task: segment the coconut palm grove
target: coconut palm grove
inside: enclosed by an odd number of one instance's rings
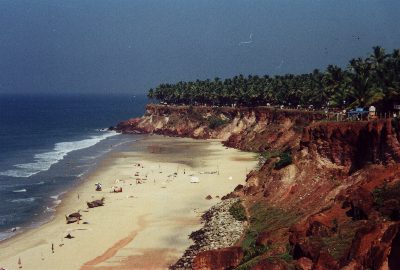
[[[270,76],[266,75],[262,76],[252,75],[246,76],[240,75],[222,80],[219,78],[186,82],[181,81],[175,84],[160,84],[157,88],[149,90],[148,97],[168,104],[185,105],[238,106],[253,106],[276,105],[288,107],[303,107],[324,108],[328,107],[340,109],[344,109],[374,105],[381,111],[389,111],[393,109],[393,105],[400,101],[400,50],[396,49],[391,53],[386,53],[382,47],[376,46],[367,58],[358,58],[350,60],[346,70],[334,65],[329,65],[323,73],[317,69],[310,73],[297,75],[291,74]]]

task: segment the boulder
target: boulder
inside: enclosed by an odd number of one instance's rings
[[[282,261],[276,261],[264,260],[259,261],[254,267],[251,268],[251,270],[287,270],[288,268],[286,263]]]
[[[313,264],[313,263],[310,259],[305,257],[302,257],[296,261],[295,264],[295,269],[298,270],[312,270]]]
[[[193,262],[192,268],[195,270],[220,270],[231,269],[239,265],[244,255],[243,250],[239,247],[229,247],[227,248],[219,249],[200,252],[195,258]]]
[[[321,251],[319,255],[318,259],[314,267],[314,270],[335,270],[339,269],[339,265],[337,261],[328,253],[325,251]]]

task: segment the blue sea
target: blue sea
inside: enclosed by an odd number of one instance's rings
[[[123,135],[107,130],[108,127],[115,125],[120,121],[142,115],[148,99],[144,96],[120,95],[0,95],[0,241],[26,229],[35,227],[50,219],[65,193],[75,185],[83,181],[85,174],[93,170],[100,161],[111,151],[117,151],[133,141],[140,139],[140,135]],[[16,232],[12,232],[12,228],[17,228]]]

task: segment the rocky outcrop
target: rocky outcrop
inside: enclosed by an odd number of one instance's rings
[[[192,270],[221,270],[232,269],[240,264],[243,257],[243,250],[239,247],[230,247],[228,248],[220,249],[202,252],[197,255],[193,262]]]
[[[374,222],[365,222],[358,229],[353,241],[351,248],[349,251],[348,258],[350,260],[350,264],[361,269],[399,269],[400,263],[399,255],[400,241],[399,243],[400,235],[400,223],[384,222],[376,225]]]
[[[309,149],[311,152],[336,164],[345,167],[350,172],[354,172],[369,163],[382,163],[384,164],[400,162],[400,141],[399,143],[400,134],[393,128],[391,119],[384,120],[351,122],[340,122],[314,123],[304,129],[301,141],[302,147]]]
[[[287,270],[289,269],[286,263],[285,263],[281,261],[276,261],[264,260],[259,261],[254,267],[251,268],[251,270]]]
[[[298,144],[301,132],[303,127],[316,120],[322,119],[324,115],[312,112],[292,110],[282,110],[266,107],[247,108],[211,107],[200,107],[149,105],[146,108],[146,112],[143,117],[131,119],[120,123],[115,128],[118,132],[127,133],[152,133],[172,136],[187,137],[203,139],[210,138],[223,140],[227,146],[233,147],[244,150],[258,151],[262,151],[268,148],[282,148],[288,145],[294,145]]]

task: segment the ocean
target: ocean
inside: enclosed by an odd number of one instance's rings
[[[93,170],[100,161],[109,153],[123,148],[128,143],[140,139],[141,135],[123,135],[107,130],[108,127],[115,125],[120,121],[143,114],[147,100],[146,96],[109,95],[0,95],[0,241],[8,238],[26,229],[38,226],[52,217],[56,207],[61,201],[64,194],[75,185],[83,181],[85,174]]]

